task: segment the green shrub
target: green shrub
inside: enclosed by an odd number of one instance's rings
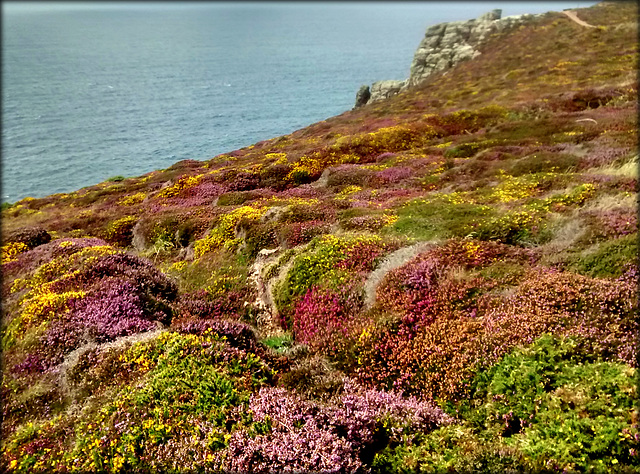
[[[375,455],[372,465],[372,473],[379,474],[394,472],[406,474],[423,473],[465,473],[470,472],[499,474],[506,473],[523,473],[528,472],[527,467],[522,455],[516,450],[510,449],[498,440],[488,440],[480,439],[470,426],[458,424],[452,424],[433,431],[423,438],[412,444],[390,445]]]
[[[481,240],[492,240],[512,245],[535,240],[540,231],[540,227],[541,218],[538,213],[525,211],[512,211],[499,216],[484,220],[474,230],[472,235]]]
[[[478,180],[496,175],[498,168],[493,163],[476,158],[464,161],[460,166],[453,166],[441,175],[441,180],[455,183],[458,189],[471,186],[476,187],[479,185]],[[447,169],[447,164],[449,160],[444,164]]]
[[[573,155],[558,153],[552,153],[538,152],[538,153],[524,157],[515,161],[508,170],[511,175],[515,176],[519,176],[530,173],[551,172],[565,172],[576,167],[580,159]]]
[[[286,351],[291,346],[293,342],[291,334],[287,333],[286,334],[274,336],[269,337],[261,341],[264,345],[278,352]]]
[[[279,220],[284,223],[293,223],[317,220],[327,220],[326,212],[322,209],[315,206],[292,204],[291,203],[283,212]]]
[[[278,240],[276,231],[278,227],[276,223],[260,223],[254,220],[246,219],[241,219],[236,226],[240,237],[244,236],[244,243],[242,247],[242,252],[250,259],[255,258],[260,250],[267,248],[274,248],[278,246]]]
[[[446,135],[458,135],[467,132],[474,132],[483,127],[494,125],[504,119],[508,116],[508,110],[503,107],[496,105],[491,105],[474,110],[463,109],[446,115],[434,115],[427,118],[427,122],[434,125]]]
[[[131,244],[132,234],[132,230],[138,218],[134,216],[125,216],[109,223],[104,232],[105,238],[108,242],[125,247]]]
[[[278,190],[284,190],[287,186],[287,177],[294,167],[287,163],[283,164],[274,164],[263,169],[260,173],[260,181],[262,187],[269,187]]]
[[[582,351],[577,341],[545,335],[528,348],[517,350],[489,371],[478,376],[474,403],[482,402],[468,417],[476,429],[489,431],[509,439],[506,444],[518,449],[527,457],[532,469],[577,469],[581,471],[608,468],[616,464],[637,464],[632,454],[633,442],[632,412],[636,393],[634,369],[623,364],[596,360],[592,354]]]
[[[527,348],[517,349],[492,368],[477,375],[473,382],[474,391],[470,400],[448,405],[448,410],[459,417],[459,423],[443,427],[425,435],[411,446],[403,445],[390,446],[377,454],[372,465],[372,472],[491,472],[558,472],[562,471],[601,472],[636,472],[639,464],[634,455],[637,424],[633,424],[633,410],[636,397],[635,370],[627,365],[599,360],[580,345],[578,340],[544,335]]]
[[[217,206],[231,206],[240,205],[244,203],[249,200],[253,199],[256,197],[254,193],[250,192],[237,191],[235,192],[230,192],[220,195],[217,202]]]
[[[352,154],[364,159],[366,161],[375,159],[376,156],[384,152],[396,152],[410,149],[423,144],[438,135],[434,128],[427,124],[423,124],[419,126],[407,127],[401,125],[380,128],[373,132],[349,136],[342,137],[337,140],[335,144],[331,146],[331,151],[341,154]]]
[[[572,265],[573,269],[578,272],[587,275],[595,277],[617,277],[621,275],[628,264],[638,263],[638,234],[636,233],[617,239],[601,243],[595,252],[582,257]]]
[[[147,243],[157,249],[166,249],[173,248],[177,246],[186,247],[194,238],[196,231],[196,225],[192,219],[185,215],[169,214],[161,216],[156,220],[145,219],[140,222],[137,231],[143,236]]]
[[[377,260],[389,247],[381,238],[375,235],[344,235],[339,237],[329,234],[312,238],[304,253],[296,256],[285,278],[274,289],[274,301],[279,311],[285,315],[291,313],[293,300],[303,295],[313,286],[320,283],[334,289],[343,291],[346,284],[353,283],[357,271],[362,275],[363,268],[357,269],[353,267],[367,267],[366,271],[370,271]],[[339,263],[348,264],[340,267]]]
[[[429,240],[437,238],[445,238],[457,236],[464,237],[473,231],[482,221],[495,215],[495,211],[488,206],[466,203],[456,199],[452,200],[443,195],[433,199],[412,201],[398,210],[398,220],[388,229],[392,232],[421,240]]]
[[[469,143],[463,143],[452,147],[447,149],[444,154],[445,158],[466,158],[474,156],[476,153],[485,147],[481,142],[471,142]]]

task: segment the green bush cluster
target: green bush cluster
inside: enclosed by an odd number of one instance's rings
[[[638,234],[634,233],[618,239],[608,241],[601,243],[593,253],[578,256],[572,265],[576,272],[595,277],[616,277],[620,276],[628,265],[638,263]]]
[[[217,201],[217,205],[222,206],[232,206],[241,205],[248,201],[257,197],[256,194],[249,191],[233,191],[220,195]]]
[[[525,174],[548,172],[566,172],[577,167],[579,162],[579,158],[573,155],[560,153],[538,152],[532,155],[526,156],[515,161],[508,169],[509,173],[514,176],[521,176]]]
[[[482,150],[491,147],[497,143],[493,140],[482,140],[484,141],[462,143],[451,147],[446,150],[444,154],[445,158],[468,158],[473,156]]]
[[[137,221],[137,216],[125,216],[109,223],[104,232],[104,236],[107,241],[113,244],[120,246],[125,247],[131,244],[133,228]]]
[[[356,135],[349,137],[342,137],[337,140],[335,144],[330,147],[331,151],[341,154],[353,154],[367,161],[375,159],[376,156],[384,152],[397,152],[413,148],[422,144],[438,135],[434,128],[428,125],[407,127],[401,126],[383,127],[373,132]]]
[[[525,211],[511,211],[495,217],[482,221],[474,230],[471,235],[481,240],[493,240],[512,245],[533,241],[540,232],[541,226],[541,217],[538,213]]]
[[[453,202],[443,199],[425,200],[414,200],[397,210],[398,220],[390,228],[392,232],[421,240],[429,240],[438,238],[463,237],[473,232],[482,221],[495,215],[495,210],[488,206],[473,204],[465,202]]]
[[[581,347],[578,340],[544,335],[528,347],[517,349],[492,368],[475,376],[471,400],[448,406],[449,412],[458,416],[459,423],[445,427],[428,434],[413,446],[392,446],[377,454],[373,464],[373,472],[508,472],[556,472],[561,471],[594,472],[634,472],[640,465],[636,453],[637,420],[635,370],[627,365],[599,360]]]

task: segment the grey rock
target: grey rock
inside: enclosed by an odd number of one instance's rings
[[[145,251],[149,248],[150,244],[147,239],[143,230],[144,228],[144,220],[140,219],[134,226],[132,230],[132,245],[136,251],[141,252]]]
[[[400,92],[405,84],[405,81],[395,80],[387,80],[383,81],[380,81],[373,83],[370,90],[371,94],[369,101],[370,103],[382,100],[397,94],[399,92]]]
[[[495,9],[491,11],[484,14],[479,17],[478,16],[478,21],[483,22],[498,20],[500,19],[502,14],[502,10],[500,9]]]
[[[178,253],[178,256],[179,260],[183,260],[192,261],[195,259],[195,255],[194,248],[193,244],[191,244],[187,247],[182,247]]]
[[[276,222],[280,221],[282,217],[289,208],[289,206],[275,206],[270,208],[269,208],[261,218],[260,221],[264,223],[269,222]]]
[[[368,85],[365,85],[361,86],[356,95],[356,99],[354,108],[356,108],[360,107],[364,105],[370,100],[371,94],[370,89]]]

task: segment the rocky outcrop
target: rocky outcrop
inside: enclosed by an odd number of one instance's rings
[[[501,18],[501,10],[497,9],[483,15],[476,19],[437,24],[428,28],[423,39],[415,53],[411,65],[409,78],[403,81],[395,80],[378,81],[371,86],[369,99],[365,103],[362,86],[358,94],[355,107],[385,99],[422,82],[433,73],[448,69],[464,61],[474,58],[480,54],[477,47],[487,39],[490,35],[508,28],[534,17],[529,14]]]
[[[439,24],[428,28],[414,56],[407,85],[410,86],[418,84],[435,72],[448,69],[463,61],[475,58],[481,53],[476,48],[492,34],[503,30],[534,16],[532,15],[524,15],[501,18],[501,10],[497,9],[482,15],[477,19]]]
[[[370,102],[373,102],[385,99],[392,96],[396,94],[405,87],[407,81],[391,80],[385,80],[373,83],[371,87],[371,93]]]
[[[355,106],[356,108],[365,104],[369,101],[371,96],[370,89],[368,85],[363,85],[358,91],[356,95],[356,99]]]
[[[264,268],[280,258],[280,248],[274,249],[262,249],[258,254],[251,268],[251,273],[248,279],[251,284],[256,287],[257,296],[253,306],[257,313],[256,318],[256,323],[261,334],[268,336],[281,333],[281,329],[278,320],[279,315],[271,294],[271,287],[269,279],[265,279],[262,274]]]

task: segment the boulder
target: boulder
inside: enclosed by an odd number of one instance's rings
[[[370,89],[368,85],[362,85],[358,91],[356,97],[354,109],[362,106],[366,104],[369,100],[371,96]]]
[[[395,80],[387,80],[383,81],[379,81],[372,84],[371,89],[371,96],[369,100],[370,103],[378,101],[383,100],[396,94],[401,91],[405,84],[405,81]]]

